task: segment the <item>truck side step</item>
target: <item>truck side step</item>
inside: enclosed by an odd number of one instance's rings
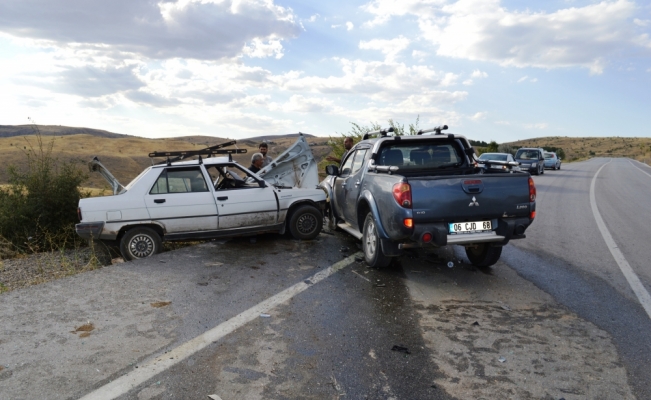
[[[353,236],[360,240],[362,239],[363,234],[355,229],[349,224],[345,222],[342,222],[337,224],[337,228],[338,227]]]

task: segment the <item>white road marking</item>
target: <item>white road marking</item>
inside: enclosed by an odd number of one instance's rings
[[[598,210],[595,193],[595,184],[597,177],[600,172],[612,160],[600,167],[594,176],[591,183],[590,190],[590,202],[593,214],[599,229],[605,241],[607,246],[633,291],[648,315],[651,319],[651,296],[642,283],[629,264],[613,239],[604,222]]]
[[[636,166],[629,160],[629,163],[634,166],[639,170],[645,174],[651,177],[651,174],[648,173],[644,171]],[[638,160],[638,164],[639,163],[648,167],[650,167],[646,164],[640,163]],[[637,161],[636,159],[635,161]]]
[[[114,399],[126,393],[160,373],[168,369],[246,324],[254,319],[259,318],[260,314],[266,313],[317,283],[325,279],[354,262],[361,253],[356,253],[315,274],[304,281],[296,284],[271,297],[189,341],[162,355],[144,364],[115,380],[84,396],[80,400],[93,400]]]

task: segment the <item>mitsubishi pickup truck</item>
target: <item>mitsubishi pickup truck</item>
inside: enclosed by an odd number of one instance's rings
[[[298,141],[256,174],[234,161],[231,154],[245,153],[247,149],[222,149],[236,143],[234,141],[200,150],[150,153],[150,157],[167,157],[166,161],[147,168],[126,186],[121,185],[96,157],[89,164],[90,170],[100,172],[112,186],[115,195],[81,199],[78,208],[80,223],[76,225],[76,233],[87,239],[103,241],[108,247],[117,247],[125,260],[149,257],[161,251],[162,241],[178,241],[249,235],[266,232],[290,233],[296,239],[308,240],[316,237],[322,229],[326,194],[319,186],[317,167],[310,148],[303,135],[299,135]]]
[[[444,125],[409,136],[390,136],[391,129],[368,133],[347,153],[340,166],[328,165],[326,171],[328,175],[320,184],[328,194],[327,216],[330,230],[338,228],[361,240],[366,263],[373,267],[386,267],[394,257],[400,256],[405,249],[431,246],[462,245],[471,263],[476,266],[487,267],[497,263],[503,248],[510,240],[526,238],[525,231],[534,220],[536,207],[536,188],[529,173],[519,171],[517,162],[478,159],[473,148],[464,136],[441,133],[448,127]],[[505,168],[495,168],[496,164]]]

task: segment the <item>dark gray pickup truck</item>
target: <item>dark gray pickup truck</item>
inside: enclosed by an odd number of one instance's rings
[[[472,147],[464,136],[440,133],[448,126],[442,126],[411,136],[389,136],[387,131],[372,132],[350,150],[340,166],[330,165],[326,168],[328,176],[320,185],[328,194],[329,206],[327,211],[331,229],[338,227],[361,240],[366,262],[373,267],[387,266],[393,257],[401,255],[404,249],[427,246],[463,245],[469,259],[473,265],[485,267],[495,264],[501,255],[502,247],[511,240],[525,238],[525,231],[535,217],[536,188],[529,173],[510,170],[518,163],[478,160]],[[495,168],[493,164],[500,164],[505,168]],[[380,137],[369,139],[374,134]]]

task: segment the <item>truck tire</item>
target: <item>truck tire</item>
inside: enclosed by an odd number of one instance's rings
[[[300,240],[310,240],[316,238],[322,230],[323,222],[323,216],[319,210],[315,207],[310,205],[304,205],[298,207],[291,215],[289,222],[289,231],[294,238]]]
[[[388,266],[392,259],[383,254],[377,228],[377,224],[372,214],[370,211],[367,215],[364,223],[362,241],[362,247],[366,263],[371,267],[376,268],[382,268]]]
[[[490,246],[489,244],[484,243],[475,246],[477,247],[465,247],[466,254],[471,264],[477,267],[488,267],[494,265],[499,259],[501,255],[502,250],[502,246]]]
[[[160,253],[162,246],[162,242],[160,236],[153,229],[145,227],[136,227],[128,230],[124,235],[120,241],[120,252],[125,261],[144,258]]]

